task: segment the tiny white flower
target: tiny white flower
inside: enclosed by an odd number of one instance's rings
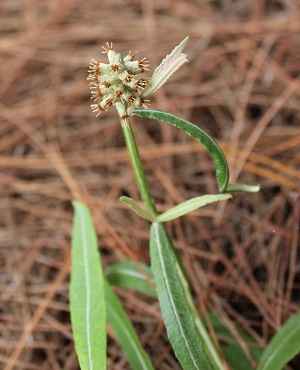
[[[144,58],[140,60],[134,60],[135,53],[130,52],[124,57],[114,51],[112,43],[106,43],[104,50],[108,57],[109,64],[101,63],[92,59],[88,70],[92,97],[95,101],[99,99],[97,103],[91,105],[92,110],[99,115],[103,110],[107,110],[110,106],[115,105],[120,115],[121,119],[128,117],[135,108],[147,108],[148,101],[144,98],[154,92],[165,83],[170,76],[183,64],[188,61],[187,56],[181,53],[189,39],[187,36],[161,63],[155,70],[151,78],[146,78],[137,79],[136,76],[149,70],[149,62]]]

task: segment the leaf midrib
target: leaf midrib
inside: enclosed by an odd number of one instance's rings
[[[189,347],[188,342],[180,322],[173,299],[170,289],[169,282],[166,272],[166,270],[161,252],[160,244],[158,236],[158,224],[157,223],[152,225],[155,229],[155,236],[158,247],[159,259],[161,263],[164,278],[165,284],[166,282],[167,291],[175,317],[179,327],[181,334],[182,338],[183,338],[190,357],[196,369],[200,370],[196,363],[193,355]]]
[[[91,349],[91,341],[90,324],[89,326],[90,318],[90,299],[91,301],[90,292],[90,284],[88,270],[87,268],[88,264],[88,255],[87,248],[88,250],[87,239],[87,230],[85,226],[84,217],[82,217],[82,212],[80,212],[80,216],[82,219],[80,223],[81,227],[81,235],[83,236],[82,241],[83,248],[84,270],[85,283],[86,291],[86,318],[85,316],[87,335],[88,358],[89,364],[89,368],[92,370],[93,368],[93,363]]]
[[[285,343],[293,336],[295,332],[299,331],[299,328],[297,327],[295,327],[293,331],[293,328],[289,333],[289,335],[285,336],[285,338],[281,341],[280,346],[282,348],[284,344]],[[272,354],[269,355],[268,359],[265,363],[263,367],[262,367],[258,369],[262,370],[266,369],[268,364],[270,363],[280,350],[276,351],[273,351]]]

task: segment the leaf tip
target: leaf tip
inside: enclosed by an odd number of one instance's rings
[[[242,192],[255,193],[259,191],[260,191],[260,186],[259,184],[255,185],[251,185],[238,183],[233,183],[235,184],[227,184],[225,191],[232,192]]]

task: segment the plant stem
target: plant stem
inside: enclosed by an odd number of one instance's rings
[[[158,214],[156,209],[154,200],[151,194],[147,180],[144,172],[139,153],[137,148],[135,139],[133,131],[131,127],[130,121],[128,117],[121,119],[121,124],[126,143],[127,148],[129,153],[130,159],[134,174],[138,189],[140,193],[142,199],[148,211],[155,216]]]
[[[143,168],[131,126],[129,118],[127,117],[120,120],[131,162],[136,182],[142,199],[148,211],[152,213],[154,217],[158,215],[155,205]],[[195,321],[195,324],[199,332],[200,336],[204,339],[207,350],[207,353],[216,369],[223,370],[224,368],[222,361],[211,338],[200,317],[192,297],[188,281],[186,277],[187,275],[183,267],[175,250],[174,253],[176,258],[178,275],[185,293],[186,299]],[[174,248],[171,242],[173,250]]]

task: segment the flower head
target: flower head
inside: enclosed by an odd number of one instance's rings
[[[164,84],[169,77],[183,64],[188,60],[186,55],[182,52],[188,40],[187,36],[161,63],[155,70],[151,78],[137,78],[138,73],[143,73],[148,70],[150,64],[145,58],[138,60],[134,60],[135,54],[130,52],[124,57],[114,51],[112,43],[108,43],[103,47],[104,51],[107,55],[109,63],[107,64],[98,62],[92,58],[88,72],[88,78],[90,85],[92,97],[97,103],[91,105],[92,110],[99,115],[102,111],[107,110],[110,106],[115,105],[121,118],[128,117],[135,108],[146,108],[149,101],[144,98],[151,94]]]
[[[106,43],[104,50],[108,57],[109,63],[107,64],[98,62],[92,58],[88,72],[88,80],[91,80],[90,85],[92,97],[95,101],[100,100],[95,104],[91,105],[92,110],[99,115],[102,111],[107,110],[111,105],[116,105],[121,115],[129,114],[129,107],[147,107],[146,102],[141,96],[141,92],[148,84],[148,79],[143,78],[137,79],[136,77],[138,74],[148,70],[149,62],[144,58],[140,60],[134,60],[135,53],[130,52],[124,57],[114,51],[112,43]]]

